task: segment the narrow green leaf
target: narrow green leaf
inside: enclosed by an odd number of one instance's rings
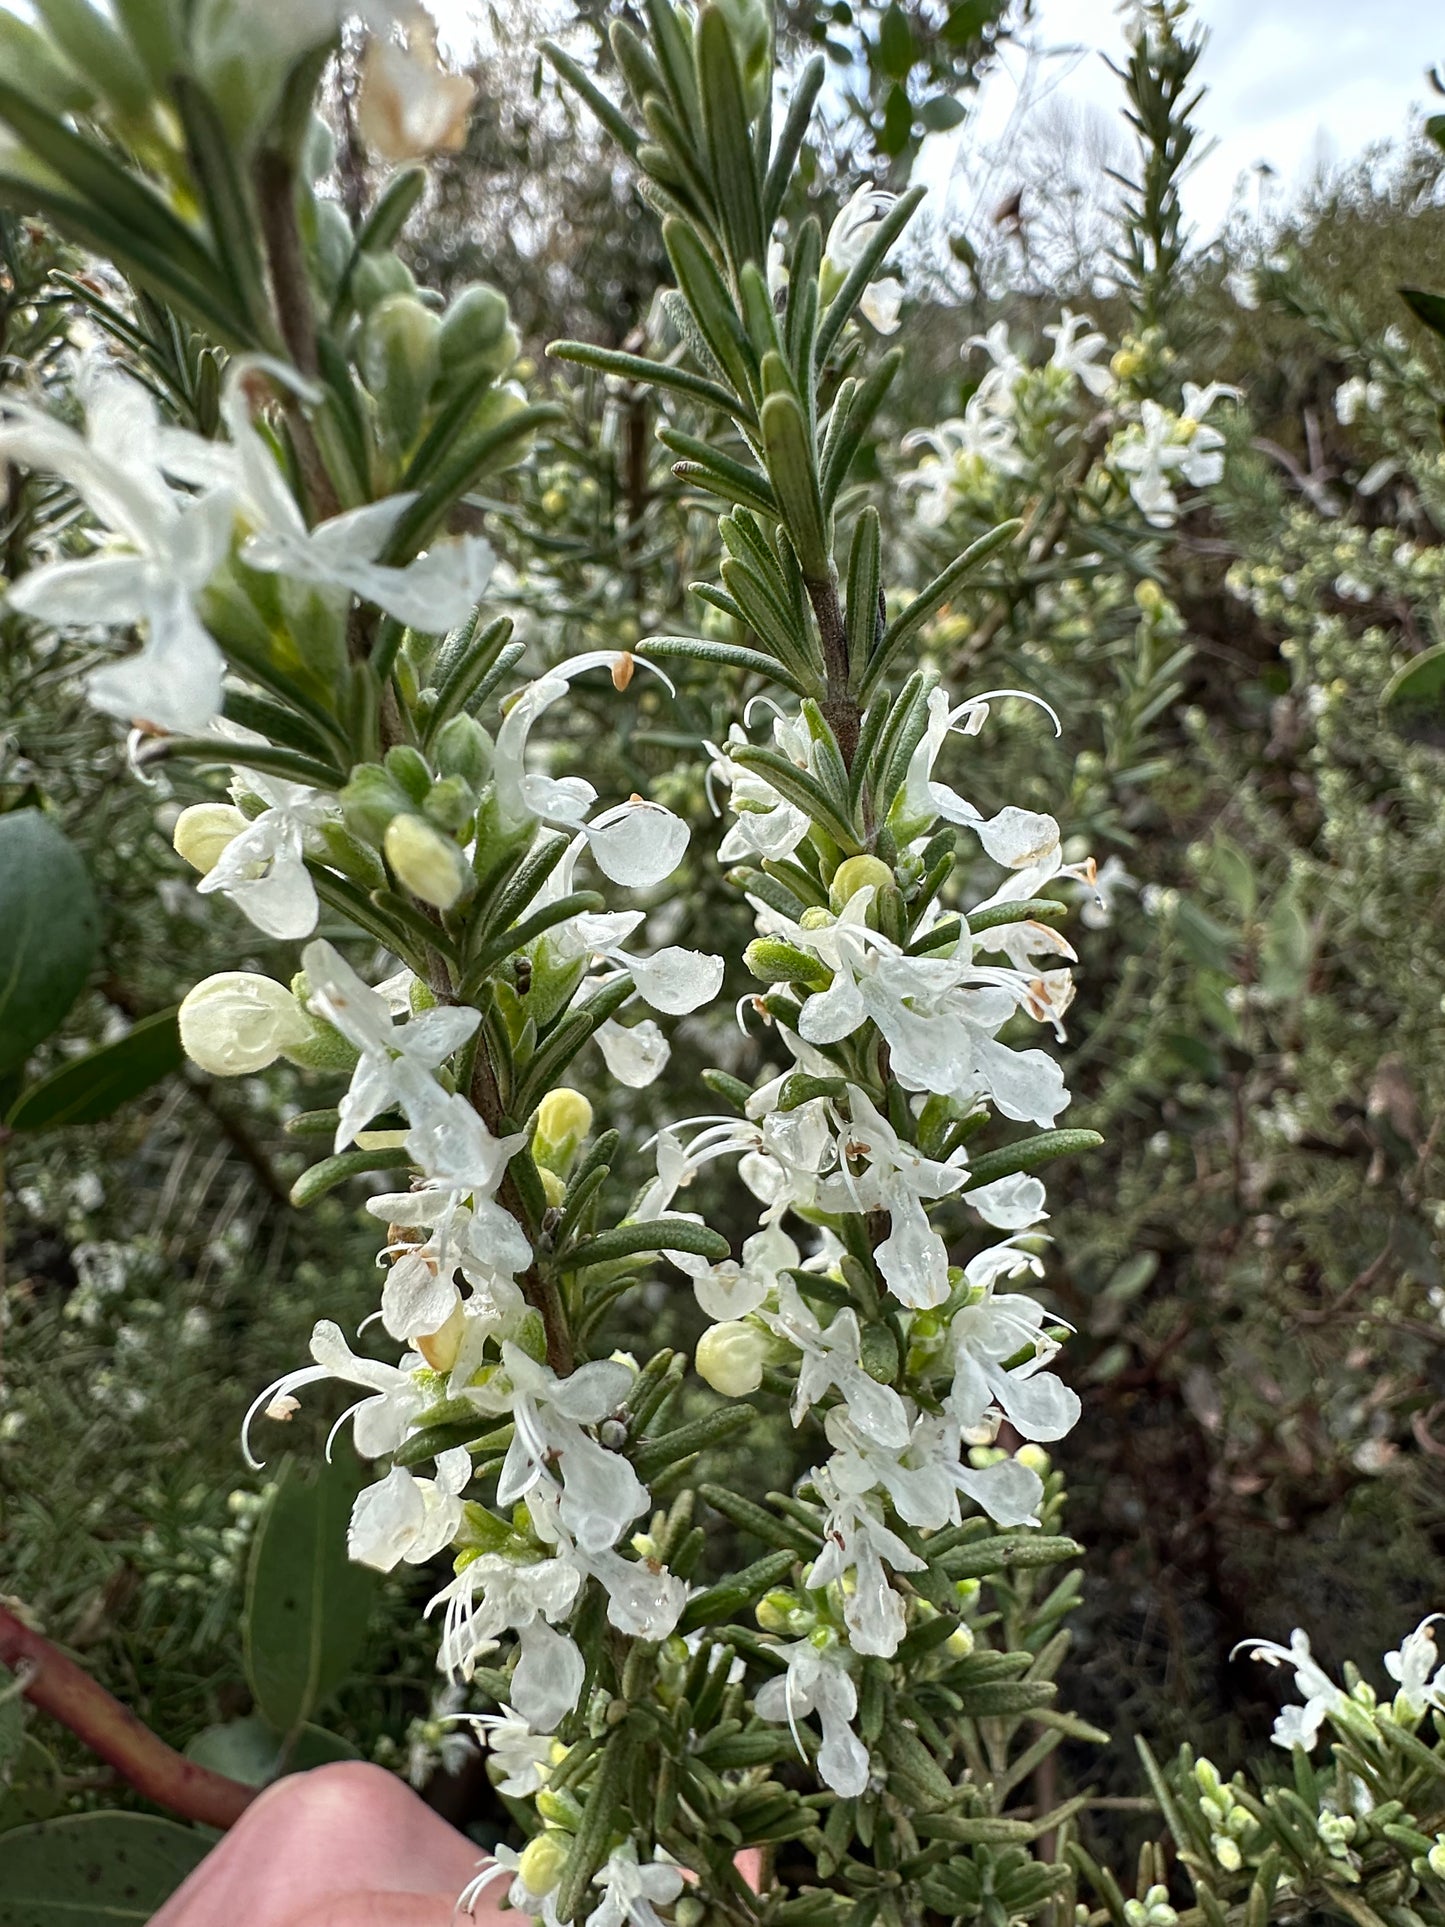
[[[259,342],[271,331],[264,303],[265,276],[257,237],[258,219],[219,111],[203,87],[189,74],[177,74],[170,86],[181,119],[192,176],[199,191],[211,238],[238,312],[244,316],[248,330]]]
[[[912,602],[889,624],[864,674],[862,693],[864,699],[887,673],[903,642],[937,610],[957,588],[965,582],[981,564],[1012,541],[1023,524],[1015,518],[1003,523],[979,538],[926,586]]]
[[[914,187],[903,194],[886,214],[820,321],[815,349],[815,363],[820,367],[826,362],[846,322],[877,274],[894,242],[902,232],[924,197],[924,188]]]
[[[675,217],[663,221],[663,241],[689,312],[713,357],[741,397],[755,399],[759,390],[757,364],[736,309],[716,266],[700,239],[684,222]]]
[[[966,1192],[1015,1173],[1031,1171],[1059,1156],[1074,1155],[1100,1147],[1105,1140],[1099,1133],[1082,1129],[1046,1131],[1014,1144],[981,1154],[971,1162]]]
[[[881,525],[877,509],[870,504],[860,515],[856,524],[849,556],[846,602],[846,621],[849,661],[854,670],[867,663],[875,645],[880,609],[879,591],[881,576]],[[866,750],[861,738],[854,765],[866,768]]]
[[[720,1262],[729,1255],[728,1241],[709,1227],[681,1217],[662,1216],[655,1219],[622,1224],[573,1248],[567,1259],[568,1269],[580,1269],[634,1255],[676,1250],[702,1256],[714,1263]]]
[[[799,401],[790,393],[773,393],[763,404],[760,421],[768,474],[804,576],[811,581],[826,581],[830,566],[830,554],[811,437]]]
[[[643,357],[572,340],[560,340],[549,344],[546,351],[549,356],[632,381],[670,389],[699,402],[751,423],[756,419],[748,405],[720,385],[690,371]]]
[[[696,80],[711,175],[732,259],[738,269],[746,262],[762,263],[766,250],[761,195],[748,135],[749,119],[737,57],[727,20],[720,8],[704,6],[694,31]]]
[[[676,636],[648,637],[639,647],[643,652],[665,657],[689,657],[753,672],[783,684],[798,694],[804,693],[806,685],[775,658],[743,646],[716,642],[709,639]]]
[[[826,61],[822,55],[814,55],[794,82],[788,114],[780,131],[763,187],[763,211],[765,226],[770,233],[781,210],[826,72]]]
[[[796,1550],[789,1544],[786,1549],[771,1553],[740,1571],[729,1580],[700,1592],[689,1601],[679,1622],[678,1632],[686,1634],[705,1626],[728,1622],[750,1607],[773,1587],[781,1584],[790,1576],[797,1559]]]
[[[625,151],[635,160],[642,139],[616,104],[596,85],[583,67],[552,40],[543,40],[540,50],[562,79],[585,100],[598,120]]]
[[[371,1150],[353,1149],[327,1158],[310,1167],[294,1183],[289,1194],[292,1205],[299,1209],[305,1208],[337,1186],[353,1177],[379,1171],[404,1169],[412,1163],[410,1155],[402,1145]]]

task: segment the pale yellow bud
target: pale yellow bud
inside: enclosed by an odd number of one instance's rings
[[[285,986],[255,973],[231,972],[212,975],[191,989],[179,1009],[180,1038],[187,1056],[201,1068],[216,1076],[237,1076],[256,1072],[310,1039],[312,1026],[297,1000]]]
[[[699,1339],[695,1353],[695,1366],[699,1375],[721,1395],[733,1397],[747,1396],[759,1388],[768,1348],[767,1338],[761,1330],[746,1321],[726,1321],[714,1325]]]
[[[460,1351],[466,1323],[461,1300],[458,1298],[442,1326],[434,1333],[417,1337],[413,1341],[417,1350],[432,1369],[440,1373],[450,1373]]]
[[[182,859],[202,875],[211,872],[233,839],[248,827],[248,820],[242,811],[230,804],[211,803],[189,806],[180,813],[173,830],[173,846]]]
[[[890,868],[877,857],[865,854],[849,858],[839,865],[834,874],[829,894],[831,904],[838,910],[863,888],[871,886],[876,889],[882,889],[893,881],[893,874]]]
[[[533,1156],[541,1168],[564,1179],[580,1146],[592,1128],[593,1110],[589,1100],[581,1093],[568,1087],[556,1087],[546,1094],[539,1105],[532,1143]]]
[[[420,816],[404,813],[393,818],[386,831],[383,844],[386,860],[403,886],[416,897],[442,911],[452,908],[463,894],[469,880],[468,868],[457,845]]]
[[[519,1856],[517,1874],[530,1893],[540,1895],[551,1893],[560,1880],[571,1848],[570,1837],[551,1831],[545,1831],[532,1839]]]
[[[554,1171],[539,1165],[538,1170],[547,1204],[551,1208],[560,1208],[565,1201],[567,1190],[566,1181]]]

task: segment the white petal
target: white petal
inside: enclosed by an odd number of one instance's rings
[[[609,880],[629,888],[650,888],[660,883],[678,867],[689,841],[689,828],[683,820],[655,802],[639,801],[626,803],[603,814],[584,827],[594,860]]]
[[[348,1533],[348,1553],[352,1560],[384,1572],[392,1571],[406,1556],[425,1525],[426,1511],[420,1485],[410,1472],[395,1466],[385,1479],[362,1490],[354,1502]]]
[[[1010,869],[1017,869],[1039,862],[1059,845],[1060,836],[1059,825],[1049,816],[1009,805],[991,818],[973,825],[986,852],[993,860]]]
[[[520,1656],[511,1683],[512,1704],[536,1731],[550,1733],[575,1708],[585,1679],[585,1664],[574,1642],[536,1618],[520,1632]]]
[[[1026,1229],[1039,1222],[1045,1215],[1046,1190],[1040,1179],[1020,1173],[1015,1173],[967,1192],[967,1201],[986,1223],[996,1228],[1014,1231]]]
[[[654,1082],[668,1062],[671,1046],[657,1024],[649,1018],[629,1028],[609,1019],[594,1033],[610,1074],[620,1083],[634,1089],[644,1088]]]
[[[685,1015],[714,999],[723,983],[724,966],[722,957],[670,945],[648,958],[627,958],[627,964],[639,993],[653,1008],[670,1015]]]

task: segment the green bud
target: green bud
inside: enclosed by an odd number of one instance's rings
[[[485,728],[470,715],[458,714],[449,719],[437,735],[434,748],[437,769],[444,776],[460,776],[475,790],[480,790],[490,777],[494,750],[492,738]]]
[[[541,1027],[550,1022],[570,1000],[586,972],[586,959],[560,955],[544,936],[531,946],[525,954],[532,965],[529,986],[521,1003],[522,1010]]]
[[[365,844],[379,847],[393,818],[414,807],[414,800],[381,765],[368,763],[355,766],[348,782],[340,792],[340,801],[348,830]]]
[[[547,1355],[547,1343],[545,1325],[541,1315],[536,1309],[528,1307],[519,1318],[515,1331],[508,1335],[529,1356],[538,1362],[544,1362]],[[529,1517],[523,1508],[523,1518]]]
[[[384,887],[386,883],[385,871],[371,843],[363,840],[337,822],[329,821],[320,826],[320,837],[325,849],[327,863],[362,884],[368,890]]]
[[[461,832],[470,822],[475,810],[475,795],[470,785],[458,776],[449,776],[433,785],[423,805],[423,811],[428,820],[446,832]]]
[[[386,298],[399,294],[416,296],[417,283],[406,265],[393,253],[367,253],[360,256],[352,276],[351,295],[358,311],[364,315]]]
[[[405,793],[413,804],[420,805],[424,803],[431,789],[433,780],[432,773],[425,760],[415,748],[405,744],[395,746],[386,752],[384,763],[386,771]]]
[[[456,843],[420,816],[408,814],[395,816],[384,833],[383,846],[386,859],[398,881],[414,896],[440,910],[450,910],[472,885],[471,873]]]
[[[832,982],[831,974],[818,959],[781,939],[765,937],[754,939],[744,951],[744,961],[751,973],[765,983],[800,983],[815,991],[826,989]]]
[[[863,1327],[860,1342],[860,1358],[865,1371],[877,1382],[890,1385],[897,1376],[900,1362],[896,1340],[890,1328],[880,1324],[871,1324]]]
[[[334,298],[352,253],[354,242],[351,226],[344,210],[338,202],[322,198],[315,203],[315,231],[314,256],[318,285],[328,297]]]
[[[544,1821],[574,1832],[580,1824],[583,1810],[580,1801],[568,1790],[555,1790],[546,1787],[533,1796],[537,1812]]]
[[[515,361],[520,349],[520,342],[510,320],[506,298],[500,291],[481,282],[464,287],[452,300],[442,318],[438,342],[438,387],[453,393],[483,375],[499,376]]]
[[[420,434],[425,408],[437,374],[439,320],[436,314],[413,295],[389,295],[369,311],[362,329],[358,349],[358,361],[363,380],[376,403],[383,433],[394,451],[408,450]]]

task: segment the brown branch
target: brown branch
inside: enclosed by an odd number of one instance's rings
[[[259,1791],[190,1761],[163,1742],[134,1715],[50,1641],[23,1624],[13,1613],[0,1606],[0,1661],[16,1673],[23,1693],[32,1703],[65,1726],[144,1797],[184,1819],[224,1830],[234,1824]]]

